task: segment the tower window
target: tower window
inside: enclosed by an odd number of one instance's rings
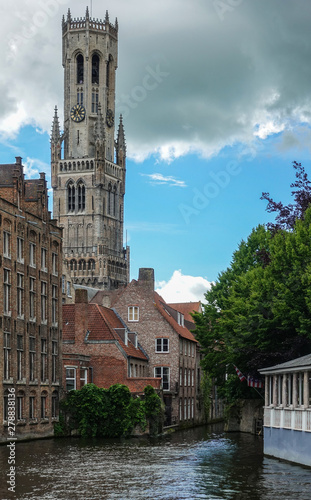
[[[83,105],[83,93],[82,88],[80,92],[78,89],[77,96],[77,104]]]
[[[79,84],[83,83],[84,77],[84,59],[81,53],[77,57],[76,62],[77,60],[77,83]]]
[[[94,54],[92,58],[92,84],[94,84],[98,85],[99,83],[99,59],[98,55]]]
[[[92,113],[98,113],[98,105],[99,99],[98,92],[93,92],[92,95]]]
[[[73,184],[71,184],[73,183],[69,184],[67,189],[68,205],[68,212],[74,211],[75,209],[75,188]]]
[[[85,187],[83,183],[81,182],[78,186],[78,210],[80,211],[84,211],[85,209]]]

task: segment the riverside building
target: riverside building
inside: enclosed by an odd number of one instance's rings
[[[62,384],[61,301],[62,251],[62,233],[48,211],[47,185],[44,172],[39,179],[28,180],[24,178],[22,159],[18,156],[15,163],[0,165],[0,271],[2,292],[0,296],[0,349],[2,353],[0,359],[1,374],[0,393],[0,440],[7,440],[10,431],[10,436],[20,438],[48,436],[53,434],[53,424],[58,418],[58,403]],[[14,413],[14,426],[10,425],[12,413]]]

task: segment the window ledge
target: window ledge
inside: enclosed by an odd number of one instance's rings
[[[34,323],[36,323],[36,317],[32,317],[34,318],[29,318],[29,322]]]
[[[12,315],[12,311],[4,311],[3,315],[7,317],[11,317]]]
[[[47,325],[47,320],[41,320],[41,325]]]
[[[8,379],[4,379],[3,381],[3,384],[13,384],[13,377],[12,377]]]
[[[24,314],[20,314],[22,315],[18,315],[17,318],[19,320],[24,320]]]

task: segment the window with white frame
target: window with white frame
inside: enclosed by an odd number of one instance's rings
[[[41,282],[41,323],[44,323],[44,325],[47,321],[47,283],[45,282]]]
[[[29,379],[30,381],[34,381],[35,379],[35,357],[36,353],[35,344],[35,337],[29,337]]]
[[[23,264],[24,262],[24,241],[22,238],[18,237],[17,238],[17,260],[18,262]]]
[[[191,418],[194,418],[194,399],[192,396],[191,405]]]
[[[184,398],[184,420],[187,420],[187,400],[188,399]]]
[[[4,332],[4,371],[3,375],[5,380],[7,380],[10,378],[11,362],[11,337],[10,333],[6,332]]]
[[[71,282],[69,281],[67,281],[67,296],[70,297],[71,297]]]
[[[187,355],[187,341],[185,340],[183,341],[184,347],[184,355]]]
[[[29,397],[29,417],[30,419],[34,419],[35,417],[35,395],[34,397],[33,395]]]
[[[58,275],[58,257],[57,253],[53,252],[52,255],[52,274],[56,276]]]
[[[30,320],[34,320],[36,316],[35,305],[35,278],[30,277],[29,282],[29,316]]]
[[[191,342],[188,342],[188,356],[191,356]]]
[[[55,327],[57,324],[57,306],[58,298],[57,296],[58,288],[56,285],[52,285],[52,323]]]
[[[128,321],[139,321],[139,307],[137,306],[129,306],[128,309]]]
[[[80,388],[81,388],[88,383],[87,380],[87,368],[81,368],[80,371]]]
[[[184,385],[186,388],[187,384],[187,370],[185,367],[184,372]]]
[[[179,351],[182,356],[183,350],[183,341],[180,337],[179,342],[179,346],[180,350]]]
[[[4,314],[9,315],[10,315],[11,309],[11,281],[11,275],[10,270],[6,269],[4,269],[3,292],[3,302]]]
[[[184,315],[182,313],[178,312],[177,313],[177,321],[180,326],[184,327]]]
[[[167,338],[159,338],[155,339],[156,352],[161,353],[165,353],[169,352],[169,339]]]
[[[58,414],[58,394],[55,390],[52,395],[52,418],[56,418]]]
[[[40,415],[42,419],[45,419],[47,415],[47,395],[44,391],[41,395],[41,410]]]
[[[162,378],[162,384],[163,390],[169,390],[170,388],[170,371],[169,367],[165,367],[161,366],[162,367],[155,367],[154,371],[155,375],[153,376]]]
[[[47,340],[45,339],[41,339],[41,381],[44,382],[46,381],[47,377]]]
[[[76,369],[75,367],[71,368],[67,367],[66,370],[66,391],[75,390],[76,388]]]
[[[179,382],[180,386],[182,386],[183,380],[183,370],[181,367],[179,370]]]
[[[188,385],[190,388],[191,384],[191,371],[192,370],[188,369]]]
[[[195,345],[193,341],[192,346],[192,357],[194,357],[195,351]]]
[[[17,409],[16,407],[17,413],[17,420],[23,420],[24,416],[23,414],[24,412],[24,394],[21,392],[19,392],[17,396]]]
[[[66,282],[65,275],[62,275],[62,294],[65,294],[66,289],[65,288]]]
[[[188,419],[192,418],[191,417],[191,398],[188,398]]]
[[[24,277],[21,273],[17,273],[17,313],[18,317],[23,318],[24,314]]]
[[[58,346],[57,341],[52,341],[52,383],[55,383],[57,380],[57,362],[58,350]]]
[[[182,418],[182,398],[180,398],[179,401],[179,419],[181,422]]]
[[[47,249],[45,248],[41,248],[41,270],[45,272],[47,271]]]
[[[36,266],[36,246],[34,243],[30,242],[29,245],[29,264],[30,266],[35,268]]]
[[[192,369],[192,384],[191,384],[193,388],[194,386],[194,372],[195,374],[194,369]]]
[[[11,235],[9,232],[5,231],[3,231],[3,256],[7,258],[11,258]]]
[[[21,335],[17,335],[17,380],[22,380],[23,376],[23,359],[24,355],[23,346],[23,336]]]

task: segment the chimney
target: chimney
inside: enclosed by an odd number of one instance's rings
[[[75,303],[78,304],[82,304],[88,303],[88,299],[87,290],[85,289],[76,289],[75,294]]]
[[[22,165],[22,157],[18,156],[14,158],[16,158],[16,164],[18,165]]]
[[[143,285],[153,290],[154,290],[154,269],[152,268],[140,268],[139,271],[139,276],[138,280],[139,284]]]
[[[87,331],[89,330],[88,317],[88,303],[87,290],[83,289],[76,289],[75,292],[75,335],[76,343],[83,345],[86,337]]]

